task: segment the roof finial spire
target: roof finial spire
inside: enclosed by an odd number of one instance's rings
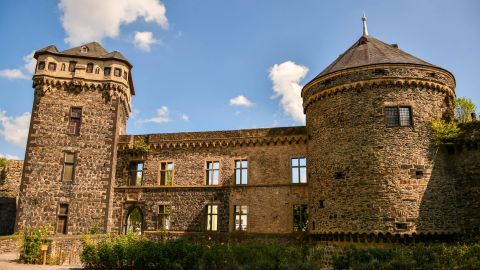
[[[367,28],[366,19],[365,13],[364,13],[362,18],[363,24],[363,36],[368,36],[368,32]]]

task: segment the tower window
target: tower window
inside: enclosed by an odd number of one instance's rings
[[[219,162],[217,161],[209,161],[207,162],[206,175],[207,181],[207,185],[218,185],[219,179]]]
[[[217,231],[218,229],[218,205],[210,204],[208,205],[207,206],[207,231]]]
[[[248,206],[244,205],[235,205],[234,208],[234,213],[235,215],[234,220],[235,222],[234,227],[235,225],[234,230],[239,231],[245,231],[248,229],[247,228]]]
[[[172,186],[173,182],[174,167],[174,163],[172,162],[161,162],[160,179],[160,185]]]
[[[57,233],[66,234],[67,234],[67,230],[68,214],[68,204],[60,204],[59,207],[58,211],[57,228]]]
[[[77,62],[74,61],[70,61],[69,64],[68,71],[71,72],[75,72],[75,70]]]
[[[395,107],[385,107],[385,111],[386,123],[387,127],[408,126],[412,126],[412,124],[411,107],[402,107],[399,106]]]
[[[62,63],[60,71],[65,71],[66,67],[64,63]]]
[[[248,160],[236,160],[235,163],[235,176],[236,182],[234,182],[238,185],[246,185],[248,182]]]
[[[142,162],[133,161],[130,163],[129,170],[129,185],[136,186],[141,186],[143,181],[143,177],[144,163]]]
[[[97,67],[95,69],[95,74],[99,74],[100,69],[101,68]]]
[[[54,63],[50,62],[49,64],[48,62],[48,70],[51,71],[55,71],[56,69],[56,63]]]
[[[122,71],[120,68],[115,68],[114,71],[114,76],[119,77],[121,77]]]
[[[104,75],[106,76],[110,76],[111,72],[111,68],[109,67],[105,67],[104,70]]]
[[[125,71],[123,73],[123,77],[126,81],[127,79],[127,77],[128,73],[129,72]]]
[[[93,71],[94,64],[92,63],[88,63],[87,65],[86,72],[88,73],[92,73]]]
[[[307,172],[306,163],[306,159],[305,157],[302,157],[298,158],[292,158],[291,161],[291,171],[292,183],[295,184],[303,183],[307,183],[307,175],[306,170]]]
[[[44,70],[45,68],[45,62],[44,61],[40,61],[37,66],[37,70]]]
[[[82,109],[80,108],[71,108],[70,117],[68,128],[68,134],[75,135],[79,135],[81,122],[82,113]]]
[[[296,231],[306,231],[308,227],[308,208],[306,204],[302,204],[300,205],[294,205],[293,208],[293,230]]]
[[[170,216],[171,214],[171,205],[159,205],[158,220],[157,228],[160,230],[170,230],[171,228]]]
[[[67,152],[65,152],[64,155],[63,175],[63,180],[66,181],[73,181],[74,177],[75,167],[75,162],[76,156],[75,158],[75,153]]]

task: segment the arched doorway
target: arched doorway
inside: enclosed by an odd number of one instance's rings
[[[125,233],[131,233],[138,234],[138,235],[142,233],[143,223],[143,215],[139,207],[135,207],[131,208],[126,217],[125,222]]]

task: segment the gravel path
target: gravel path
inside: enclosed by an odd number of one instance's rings
[[[17,253],[2,253],[4,254],[0,254],[0,269],[3,270],[28,270],[33,269],[37,270],[42,270],[65,269],[73,269],[77,270],[82,268],[80,265],[76,266],[66,266],[34,265],[20,264],[15,261],[18,259],[19,254]]]

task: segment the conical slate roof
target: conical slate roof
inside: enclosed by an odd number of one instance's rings
[[[364,35],[347,50],[342,54],[331,64],[318,75],[315,78],[315,79],[334,72],[337,71],[351,68],[376,64],[393,63],[403,63],[424,65],[431,66],[435,66],[429,63],[407,53],[399,49],[396,44],[387,44],[371,36]]]

